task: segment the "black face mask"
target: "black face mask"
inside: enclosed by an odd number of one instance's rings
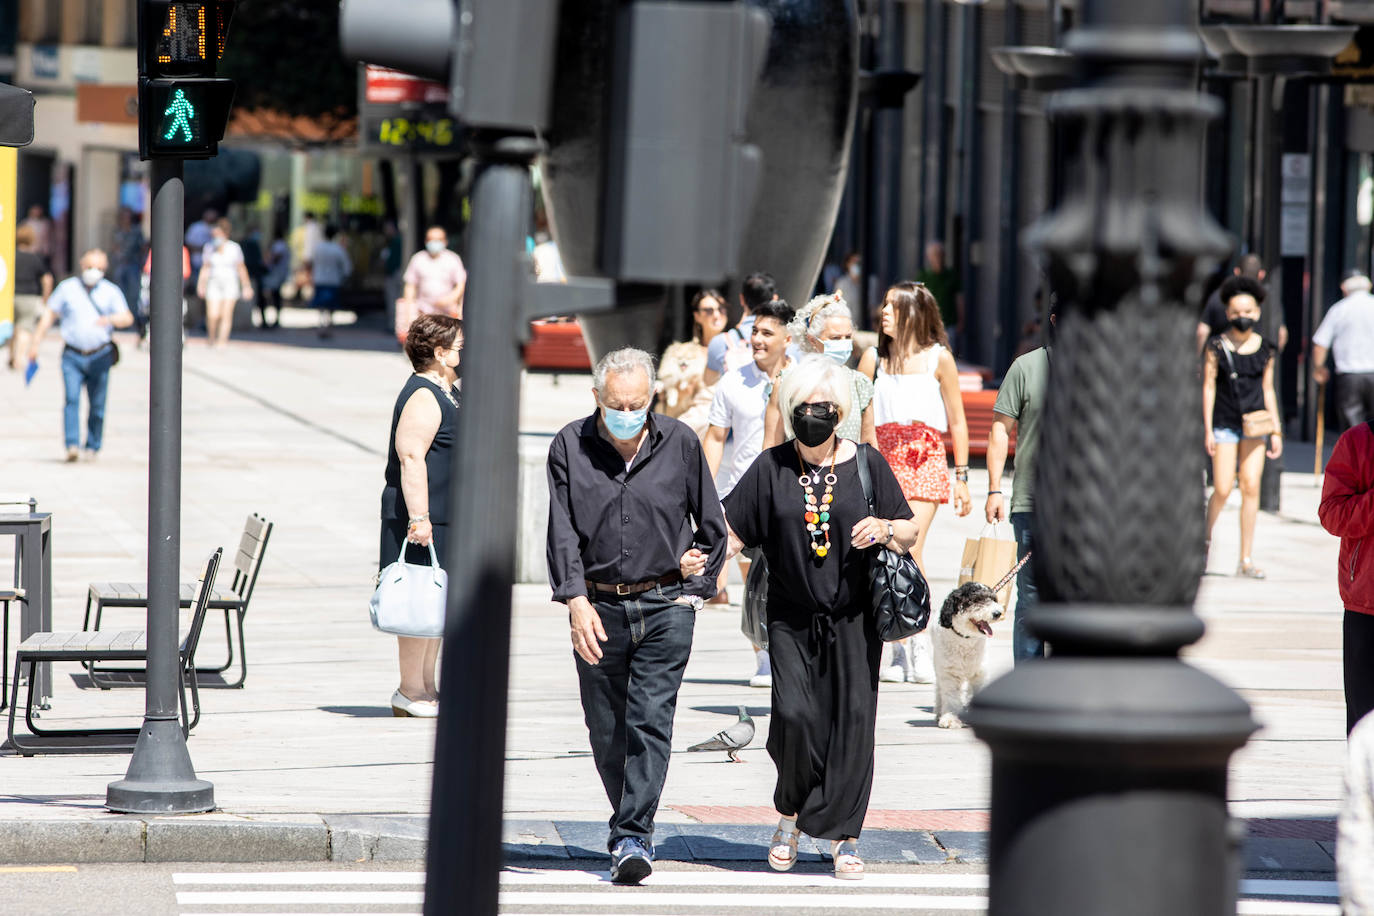
[[[813,447],[821,445],[832,435],[839,420],[838,413],[832,409],[822,412],[812,413],[810,405],[802,404],[794,409],[792,417],[793,430],[797,440],[804,446]]]
[[[1230,326],[1241,332],[1248,332],[1256,325],[1256,319],[1246,316],[1239,316],[1229,320]]]

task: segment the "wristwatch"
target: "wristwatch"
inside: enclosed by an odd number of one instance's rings
[[[704,608],[704,599],[699,596],[693,595],[684,595],[686,602],[694,611],[699,612]]]
[[[883,542],[883,546],[889,545],[895,537],[895,530],[891,521],[887,521],[888,535],[887,539]]]

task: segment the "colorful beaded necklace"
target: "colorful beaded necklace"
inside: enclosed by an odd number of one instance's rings
[[[804,492],[804,520],[810,536],[810,547],[818,560],[826,557],[830,548],[830,514],[833,501],[833,491],[837,478],[834,472],[838,450],[838,439],[830,457],[830,471],[822,478],[821,472],[824,468],[824,461],[813,470],[809,469],[808,464],[802,456],[799,446],[794,442],[800,466],[804,469],[798,480]],[[824,494],[817,500],[815,490],[823,481],[825,486]]]

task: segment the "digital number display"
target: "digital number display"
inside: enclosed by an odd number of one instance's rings
[[[207,50],[206,26],[208,14],[204,3],[183,2],[168,4],[167,18],[158,41],[155,58],[159,64],[185,63],[198,63],[206,60]]]
[[[436,119],[415,119],[403,117],[383,118],[375,124],[371,139],[375,142],[385,146],[400,147],[451,147],[456,139],[453,119],[448,118]]]

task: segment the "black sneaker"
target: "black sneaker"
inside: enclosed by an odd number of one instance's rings
[[[628,837],[619,841],[611,852],[611,868],[610,872],[612,883],[620,885],[637,885],[646,877],[652,873],[652,853],[638,838]]]

